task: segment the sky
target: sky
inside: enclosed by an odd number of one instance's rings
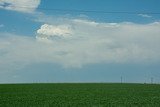
[[[23,83],[52,82],[56,83],[63,82],[121,82],[121,77],[123,82],[130,83],[150,83],[152,77],[155,84],[156,83],[160,83],[160,11],[160,1],[158,0],[102,0],[26,0],[0,0],[0,83]]]

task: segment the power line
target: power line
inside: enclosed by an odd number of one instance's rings
[[[53,11],[66,12],[72,12],[85,13],[95,13],[108,14],[160,14],[160,12],[145,12],[131,11],[133,12],[125,11],[104,11],[90,10],[83,10],[69,9],[58,9],[44,8],[38,8],[38,10],[42,10]]]
[[[37,10],[52,11],[63,12],[67,12],[82,13],[92,13],[107,14],[160,14],[160,12],[155,12],[141,11],[107,11],[93,10],[86,10],[72,9],[62,9],[48,8],[38,7]],[[31,9],[35,9],[35,7],[23,6],[9,6],[7,7],[18,8],[22,8]],[[7,6],[0,5],[0,6],[5,7]]]

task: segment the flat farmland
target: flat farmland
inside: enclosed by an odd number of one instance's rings
[[[156,84],[128,84],[108,83],[39,83],[35,84],[0,84],[0,107],[160,107],[160,85]]]

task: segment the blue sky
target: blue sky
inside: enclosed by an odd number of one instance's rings
[[[138,1],[140,0],[124,0],[120,1],[114,0],[100,0],[102,1],[96,0],[89,0],[85,1],[79,0],[73,0],[63,1],[65,0],[54,1],[44,0],[39,7],[40,8],[47,8],[64,9],[73,10],[71,9],[78,10],[91,10],[113,12],[111,11],[116,12],[158,12],[159,8],[160,1],[156,0],[151,1],[151,0],[148,1],[144,0]],[[100,21],[118,22],[123,21],[130,21],[143,23],[144,22],[149,22],[153,20],[143,19],[135,14],[134,15],[124,14],[109,14],[91,13],[84,13],[86,15],[93,19]],[[44,11],[45,13],[53,15],[54,13],[57,14],[61,14],[61,12],[45,11]],[[80,13],[73,12],[71,13],[66,12],[66,14],[79,15]],[[155,17],[153,18],[157,19],[159,15],[155,15]],[[63,15],[63,12],[62,13]],[[82,13],[83,14],[83,11]]]
[[[160,6],[160,0],[123,0],[119,1],[115,0],[82,0],[36,0],[32,3],[31,0],[0,0],[0,75],[0,82],[3,83],[30,82],[120,82],[120,78],[123,77],[123,82],[138,82],[142,83],[146,82],[150,82],[150,78],[153,77],[156,83],[160,83],[160,53],[159,55],[160,49],[159,47],[160,43],[160,12],[159,14]],[[102,11],[100,12],[85,12],[77,11],[75,10],[94,11]],[[104,13],[102,12],[129,12],[127,13]],[[157,14],[148,14],[150,13],[159,13]],[[67,11],[72,10],[74,11]]]

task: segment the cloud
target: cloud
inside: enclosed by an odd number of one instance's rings
[[[61,25],[57,26],[45,24],[44,25],[43,24],[39,30],[37,30],[37,34],[39,34],[35,37],[39,40],[45,40],[49,41],[54,39],[57,38],[58,39],[59,38],[60,39],[69,37],[73,34],[72,33],[71,29],[69,25]]]
[[[64,67],[70,68],[74,67],[76,68],[82,67],[88,64],[105,63],[139,63],[137,64],[146,63],[152,63],[160,61],[160,30],[160,22],[156,22],[148,24],[140,24],[121,22],[123,23],[100,23],[88,20],[74,19],[68,19],[68,21],[62,22],[58,24],[53,24],[53,22],[50,24],[43,24],[37,31],[37,35],[34,37],[30,37],[19,35],[21,36],[10,34],[1,34],[0,41],[0,69],[19,68],[24,67],[27,65],[35,63],[54,63],[62,65]],[[55,38],[56,35],[59,38]]]
[[[15,11],[27,13],[31,13],[35,11],[35,9],[39,6],[40,2],[40,0],[0,0],[0,9],[3,9]]]
[[[2,24],[0,24],[0,28],[4,27],[4,25]]]
[[[140,16],[146,18],[151,18],[152,16],[145,14],[137,14]]]

